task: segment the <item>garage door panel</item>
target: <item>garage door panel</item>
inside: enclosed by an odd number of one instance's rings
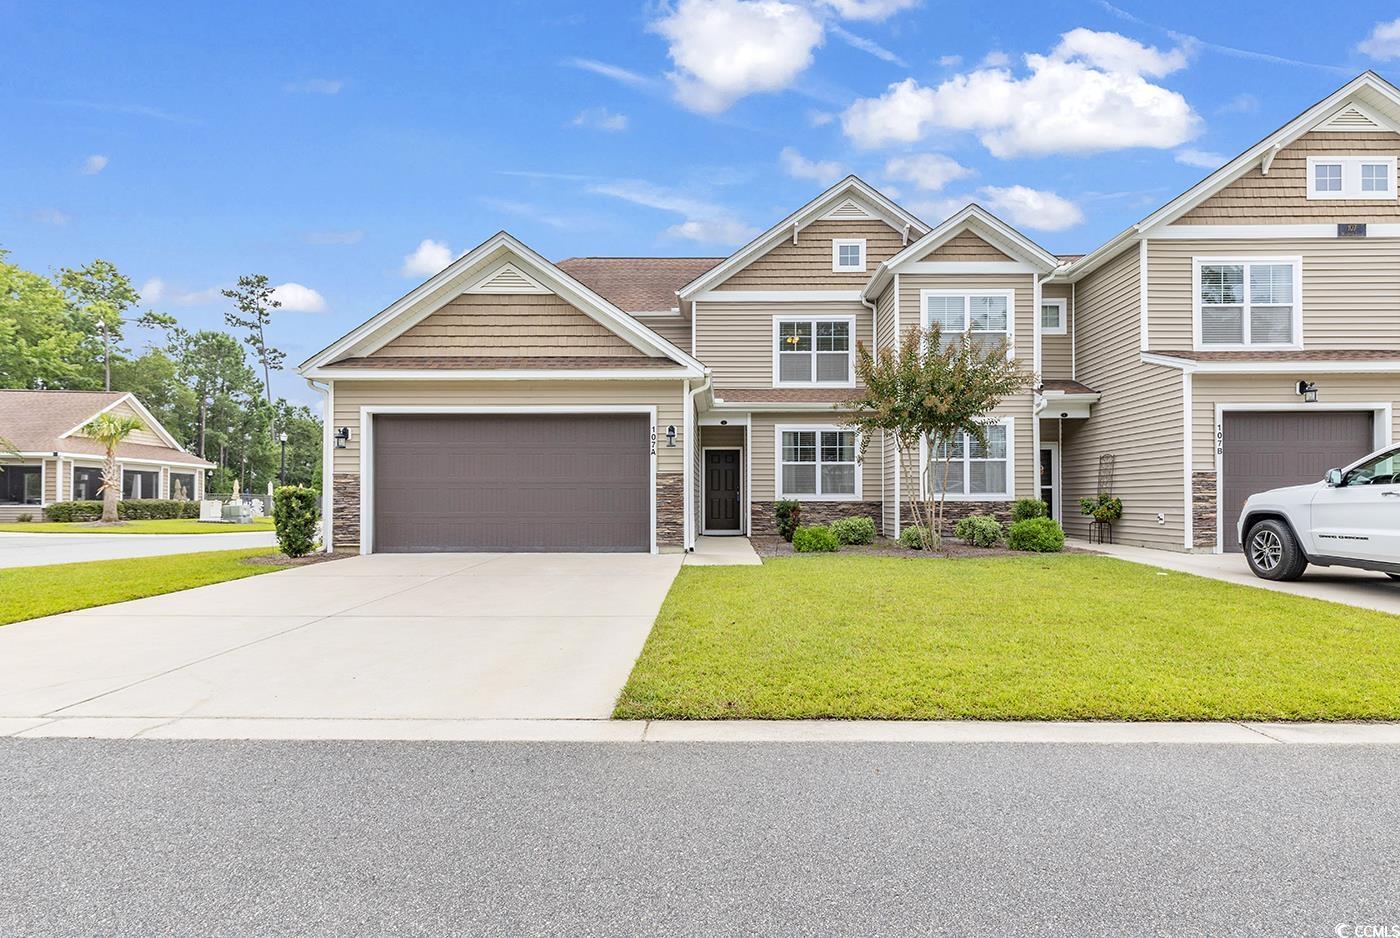
[[[650,549],[650,420],[642,415],[599,414],[595,415],[380,415],[375,418],[375,550],[386,551],[470,550],[495,551],[607,551]]]
[[[1223,423],[1220,505],[1225,550],[1241,550],[1235,529],[1245,500],[1251,495],[1274,488],[1316,482],[1322,478],[1328,469],[1354,461],[1373,449],[1373,414],[1368,411],[1321,411],[1225,412]]]

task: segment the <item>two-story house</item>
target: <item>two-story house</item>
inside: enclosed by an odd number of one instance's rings
[[[1400,90],[1367,72],[1112,241],[1085,256],[1055,256],[975,204],[931,227],[855,176],[846,178],[726,258],[573,258],[554,264],[502,231],[300,366],[303,375],[328,396],[325,486],[333,546],[385,550],[660,550],[690,548],[701,535],[772,533],[774,500],[798,499],[809,521],[863,513],[896,536],[910,487],[922,487],[929,450],[902,466],[887,440],[860,440],[840,406],[856,394],[855,347],[889,348],[917,324],[1001,345],[1038,380],[998,408],[987,445],[948,440],[953,459],[947,494],[956,511],[1005,514],[1015,498],[1043,497],[1072,533],[1086,530],[1077,499],[1105,489],[1125,501],[1118,540],[1176,549],[1234,549],[1230,528],[1247,493],[1310,479],[1391,439],[1400,387],[1400,216],[1395,169],[1400,150]]]

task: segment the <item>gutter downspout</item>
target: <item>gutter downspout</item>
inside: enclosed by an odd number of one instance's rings
[[[320,387],[313,379],[305,378],[307,385],[314,391],[321,395],[324,401],[323,413],[322,502],[321,508],[323,553],[331,553],[333,549],[332,540],[333,468],[334,453],[332,435],[332,426],[333,421],[331,385],[328,381],[325,387]]]
[[[683,502],[685,513],[684,526],[686,543],[684,547],[685,552],[693,552],[696,543],[693,503],[695,483],[694,454],[696,443],[694,436],[699,426],[696,402],[699,395],[706,393],[713,387],[713,377],[711,371],[707,368],[704,373],[704,381],[688,395],[689,399],[684,418],[687,424],[685,439],[685,450],[683,457],[686,461],[684,476],[686,482]],[[751,458],[746,447],[745,458]]]

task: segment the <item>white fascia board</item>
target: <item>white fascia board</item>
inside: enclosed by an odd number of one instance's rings
[[[1157,353],[1143,353],[1140,358],[1144,363],[1160,365],[1199,374],[1282,374],[1305,371],[1312,373],[1400,373],[1400,358],[1380,360],[1326,360],[1314,359],[1239,361],[1198,361]]]
[[[304,376],[316,380],[450,380],[455,381],[472,380],[487,381],[514,380],[547,381],[596,380],[670,380],[703,377],[704,372],[685,368],[661,369],[437,369],[323,368],[306,371]]]
[[[747,303],[756,302],[801,303],[837,302],[859,303],[861,299],[861,290],[730,290],[728,291],[711,291],[698,295],[694,299],[705,302],[726,302]]]
[[[715,411],[731,412],[846,412],[839,404],[828,402],[771,402],[737,401],[729,402],[717,397],[711,409]]]
[[[1230,225],[1164,225],[1154,229],[1151,235],[1152,240],[1198,240],[1215,239],[1248,240],[1338,238],[1338,224]],[[1354,240],[1372,240],[1383,237],[1400,237],[1400,224],[1393,223],[1367,224],[1367,238]]]
[[[853,174],[840,181],[748,243],[718,265],[679,289],[676,294],[683,301],[688,301],[711,289],[790,236],[793,232],[818,219],[838,203],[854,194],[871,204],[877,211],[877,216],[897,230],[907,227],[921,233],[929,230],[927,225]]]
[[[79,433],[94,418],[109,411],[123,403],[129,404],[145,424],[145,429],[150,430],[158,436],[170,447],[182,453],[184,449],[139,400],[133,393],[128,392],[121,397],[113,401],[74,427],[60,435],[60,439],[67,438]]]
[[[900,269],[900,273],[919,274],[1027,274],[1044,272],[1035,266],[1017,261],[1004,262],[944,261],[907,262]]]

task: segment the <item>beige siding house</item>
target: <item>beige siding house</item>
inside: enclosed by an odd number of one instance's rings
[[[1115,540],[1177,550],[1236,550],[1232,523],[1249,491],[1309,480],[1395,438],[1400,390],[1400,213],[1395,174],[1400,152],[1400,91],[1367,72],[1117,237],[1086,255],[1054,255],[975,204],[931,227],[856,176],[845,178],[726,258],[573,258],[553,264],[501,232],[303,364],[300,371],[328,397],[326,484],[331,545],[366,552],[388,550],[680,550],[704,535],[771,535],[774,500],[798,499],[808,521],[866,514],[890,537],[909,521],[904,502],[927,485],[928,449],[901,455],[884,439],[861,440],[848,426],[856,347],[893,348],[913,327],[931,325],[1000,344],[1033,379],[1030,389],[1001,403],[986,448],[963,444],[949,494],[954,514],[1007,514],[1016,498],[1041,497],[1071,534],[1091,533],[1078,501],[1104,491],[1124,501]]]

